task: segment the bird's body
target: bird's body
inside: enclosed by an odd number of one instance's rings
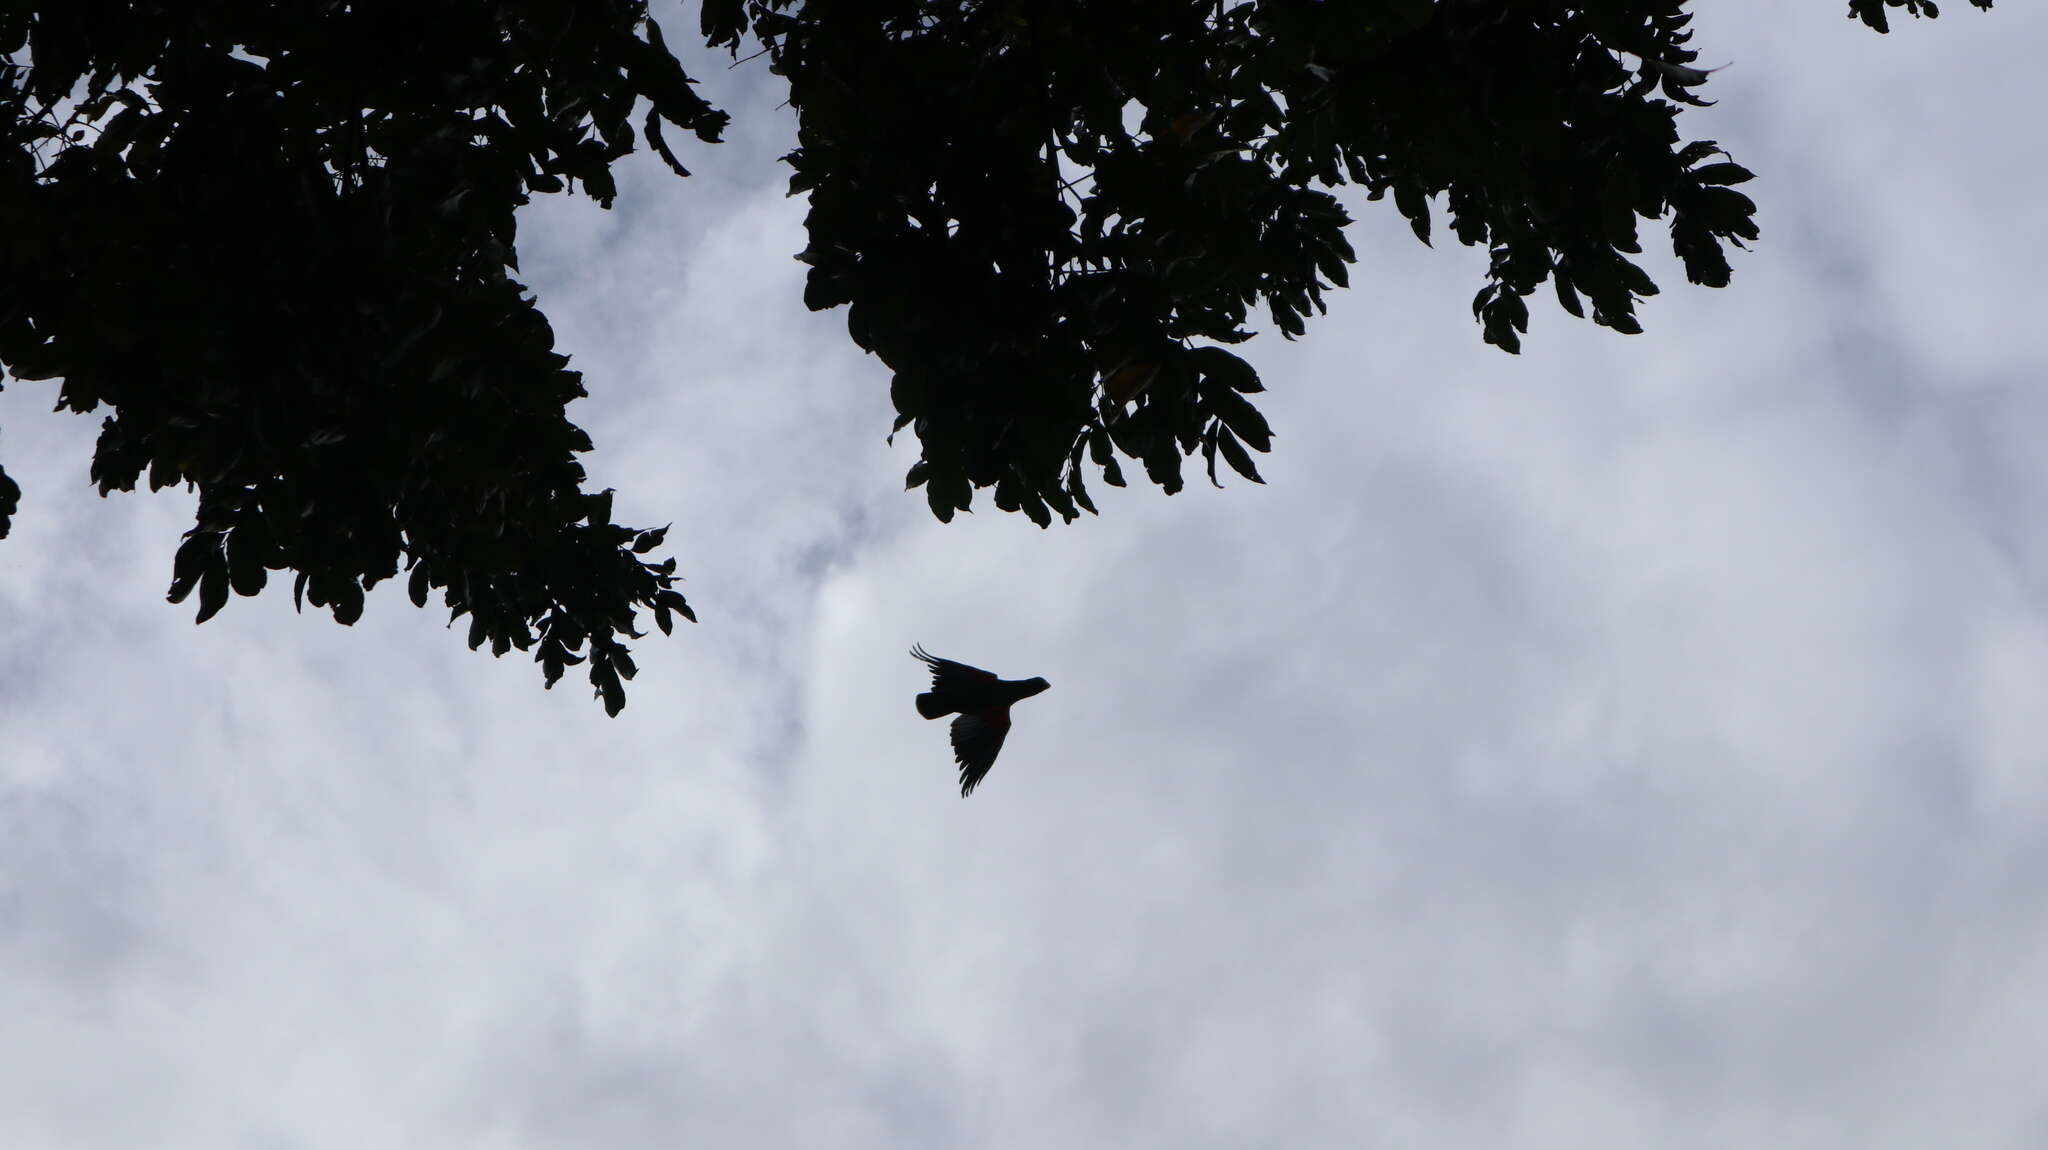
[[[933,689],[916,696],[917,711],[928,720],[951,714],[959,715],[951,725],[951,739],[959,769],[963,798],[970,794],[988,772],[1010,729],[1009,706],[1049,688],[1046,679],[1004,680],[987,671],[927,654],[919,645],[910,652],[931,667]]]

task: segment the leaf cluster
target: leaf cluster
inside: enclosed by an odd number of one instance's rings
[[[1935,0],[1849,0],[1850,17],[1861,21],[1880,34],[1890,31],[1886,8],[1904,8],[1909,16],[1932,18],[1939,16],[1939,8]],[[1973,6],[1986,11],[1994,7],[1994,0],[1970,0]]]
[[[1638,262],[1641,224],[1662,221],[1691,281],[1721,287],[1731,276],[1725,249],[1757,237],[1753,202],[1730,186],[1751,178],[1711,141],[1683,141],[1676,120],[1702,83],[1681,0],[1381,2],[1155,0],[756,0],[746,8],[801,118],[791,190],[810,195],[807,304],[848,307],[849,334],[890,367],[898,426],[918,435],[923,455],[909,476],[941,520],[970,507],[974,488],[993,487],[996,505],[1045,522],[1089,509],[1084,461],[1112,485],[1124,482],[1117,457],[1136,459],[1169,494],[1182,486],[1182,459],[1198,450],[1256,481],[1250,451],[1268,451],[1272,431],[1245,395],[1261,390],[1257,373],[1233,350],[1259,321],[1297,337],[1356,260],[1335,188],[1353,183],[1392,203],[1426,244],[1440,214],[1457,240],[1489,252],[1488,280],[1472,305],[1487,341],[1513,353],[1530,321],[1526,297],[1548,282],[1564,310],[1626,333],[1641,331],[1634,304],[1658,289]],[[737,47],[736,2],[712,31]]]
[[[295,598],[354,623],[369,587],[404,570],[416,604],[438,593],[453,618],[467,617],[469,645],[533,651],[549,683],[583,661],[608,711],[621,707],[637,608],[651,609],[664,629],[691,610],[674,586],[675,561],[641,558],[662,535],[614,525],[609,494],[585,494],[578,455],[592,446],[564,411],[585,390],[515,272],[514,211],[532,193],[578,185],[605,204],[615,195],[610,164],[633,147],[635,105],[647,106],[640,133],[675,164],[660,131],[664,121],[715,141],[726,119],[697,96],[638,1],[552,0],[290,4],[235,0],[198,5],[72,1],[12,7],[0,21],[0,51],[19,63],[0,77],[0,214],[10,233],[0,252],[0,358],[16,380],[62,379],[57,406],[82,413],[107,408],[91,472],[102,493],[187,484],[198,490],[197,520],[176,553],[171,601],[197,594],[199,620],[291,571]]]
[[[727,118],[700,97],[641,0],[208,0],[50,0],[0,4],[0,357],[13,380],[55,380],[59,409],[106,413],[90,473],[102,493],[189,484],[199,508],[173,563],[172,601],[195,597],[201,621],[288,571],[295,597],[352,624],[371,586],[404,573],[415,604],[438,596],[475,647],[532,652],[548,684],[582,662],[609,713],[622,707],[639,613],[692,618],[670,560],[649,558],[666,534],[614,524],[610,492],[583,491],[589,439],[566,415],[584,389],[517,274],[515,211],[533,194],[581,190],[608,207],[617,193],[611,165],[642,143],[687,176],[664,127],[716,142]],[[1274,433],[1252,400],[1263,381],[1235,349],[1263,325],[1295,338],[1357,263],[1337,191],[1349,184],[1393,205],[1425,244],[1444,231],[1489,257],[1473,310],[1486,341],[1513,353],[1530,324],[1527,298],[1548,283],[1562,310],[1628,334],[1656,285],[1640,264],[1644,225],[1660,226],[1693,283],[1726,285],[1729,248],[1758,237],[1745,169],[1677,126],[1704,86],[1683,0],[702,0],[700,32],[715,47],[759,40],[799,116],[790,192],[809,196],[806,304],[846,310],[850,337],[889,367],[896,422],[921,444],[908,479],[942,521],[972,506],[977,488],[1041,525],[1095,511],[1088,480],[1123,486],[1126,460],[1171,494],[1194,453],[1254,481]],[[1889,7],[1934,17],[1929,0],[1850,0],[1850,15],[1883,32]],[[0,471],[0,537],[21,493]]]

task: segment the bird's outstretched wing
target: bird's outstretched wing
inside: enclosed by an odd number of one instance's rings
[[[969,796],[990,769],[1012,726],[1007,706],[960,714],[950,726],[951,741],[959,767],[962,798]]]
[[[911,649],[912,655],[930,665],[934,691],[944,695],[960,688],[980,686],[997,680],[997,676],[991,672],[954,661],[931,656],[919,644]]]

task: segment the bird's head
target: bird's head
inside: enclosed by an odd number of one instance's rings
[[[1043,692],[1048,689],[1050,685],[1048,681],[1041,677],[1036,677],[1023,681],[1020,685],[1020,693],[1019,698],[1027,698]]]

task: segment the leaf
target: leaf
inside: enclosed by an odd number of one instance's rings
[[[1567,272],[1560,268],[1553,272],[1553,284],[1560,306],[1575,318],[1585,318],[1585,312],[1578,293],[1575,289]]]
[[[1243,393],[1257,393],[1265,390],[1256,370],[1242,358],[1219,347],[1201,346],[1190,350],[1189,358],[1205,379],[1220,382],[1235,391]]]
[[[267,583],[266,561],[269,557],[268,541],[259,535],[261,519],[255,518],[234,529],[227,536],[227,561],[231,587],[236,594],[247,597],[257,595]]]
[[[1098,466],[1113,462],[1112,445],[1106,429],[1099,424],[1088,429],[1086,437],[1089,456]]]
[[[352,580],[347,580],[338,587],[331,609],[333,616],[337,622],[345,626],[350,626],[360,619],[364,608],[365,598],[363,588]]]
[[[15,351],[13,360],[6,364],[6,374],[12,379],[25,382],[43,381],[71,374],[70,358],[59,344],[52,342]]]
[[[934,516],[942,523],[951,523],[956,507],[955,503],[935,485],[928,484],[926,489],[928,507]]]
[[[607,716],[615,717],[625,706],[625,695],[619,676],[608,656],[601,656],[593,661],[589,677],[603,703]]]
[[[408,594],[415,607],[425,608],[431,589],[429,564],[422,560],[415,564],[408,580]]]
[[[188,534],[174,555],[173,578],[166,599],[173,604],[182,603],[196,587],[209,565],[209,554],[218,555],[219,536],[209,533],[201,533],[196,530]]]
[[[1664,76],[1668,84],[1674,84],[1682,87],[1702,85],[1707,82],[1713,72],[1720,69],[1702,69],[1682,64],[1677,64],[1651,58],[1645,58],[1643,64]]]
[[[1624,286],[1636,296],[1647,297],[1658,294],[1659,289],[1644,269],[1625,259],[1617,259],[1614,263],[1614,269]],[[1526,318],[1519,326],[1522,330],[1526,330]],[[1526,308],[1522,313],[1526,317]]]
[[[1100,514],[1087,491],[1078,458],[1069,465],[1066,477],[1067,488],[1074,501],[1091,515]]]
[[[1177,494],[1184,485],[1181,463],[1182,457],[1170,437],[1160,437],[1140,458],[1150,479],[1168,495]]]
[[[677,158],[663,137],[661,125],[662,116],[657,109],[650,108],[644,120],[643,129],[644,138],[677,176],[687,178],[692,174]]]
[[[1596,309],[1593,317],[1596,324],[1608,327],[1622,334],[1628,335],[1641,334],[1643,329],[1632,313],[1626,312],[1610,313]]]
[[[1257,470],[1249,453],[1228,428],[1219,428],[1219,434],[1216,441],[1224,458],[1235,471],[1245,478],[1261,485],[1265,482]]]
[[[1270,450],[1272,433],[1264,416],[1246,400],[1234,391],[1220,389],[1204,397],[1209,401],[1210,411],[1247,443],[1263,453]]]
[[[1700,208],[1716,231],[1752,239],[1756,238],[1757,232],[1752,220],[1756,209],[1755,203],[1743,193],[1720,187],[1703,188],[1700,197]]]
[[[225,558],[216,551],[208,556],[208,562],[199,584],[199,609],[195,618],[195,624],[202,624],[219,612],[228,600],[230,588]]]
[[[650,530],[639,533],[631,549],[636,554],[645,554],[660,546],[673,523],[660,528]]]
[[[1268,299],[1269,312],[1275,324],[1281,331],[1284,338],[1292,339],[1305,334],[1305,325],[1302,318],[1304,309],[1296,307],[1292,298],[1284,299],[1278,296],[1273,296]]]
[[[21,492],[17,483],[0,467],[0,539],[5,539],[11,528],[11,519],[18,511]]]
[[[1707,185],[1725,186],[1743,183],[1754,178],[1752,172],[1740,165],[1732,162],[1721,162],[1700,167],[1692,170],[1692,175],[1701,183]]]
[[[1426,245],[1430,244],[1430,214],[1427,199],[1422,189],[1416,184],[1403,182],[1394,185],[1394,199],[1398,210],[1409,222],[1412,230],[1418,239]]]
[[[1026,487],[1021,493],[1022,509],[1029,520],[1042,529],[1049,527],[1052,518],[1045,502],[1036,491]]]
[[[1518,354],[1520,350],[1519,333],[1527,331],[1528,313],[1526,304],[1518,294],[1511,290],[1501,290],[1484,307],[1482,320],[1484,341],[1499,347],[1510,354]]]

